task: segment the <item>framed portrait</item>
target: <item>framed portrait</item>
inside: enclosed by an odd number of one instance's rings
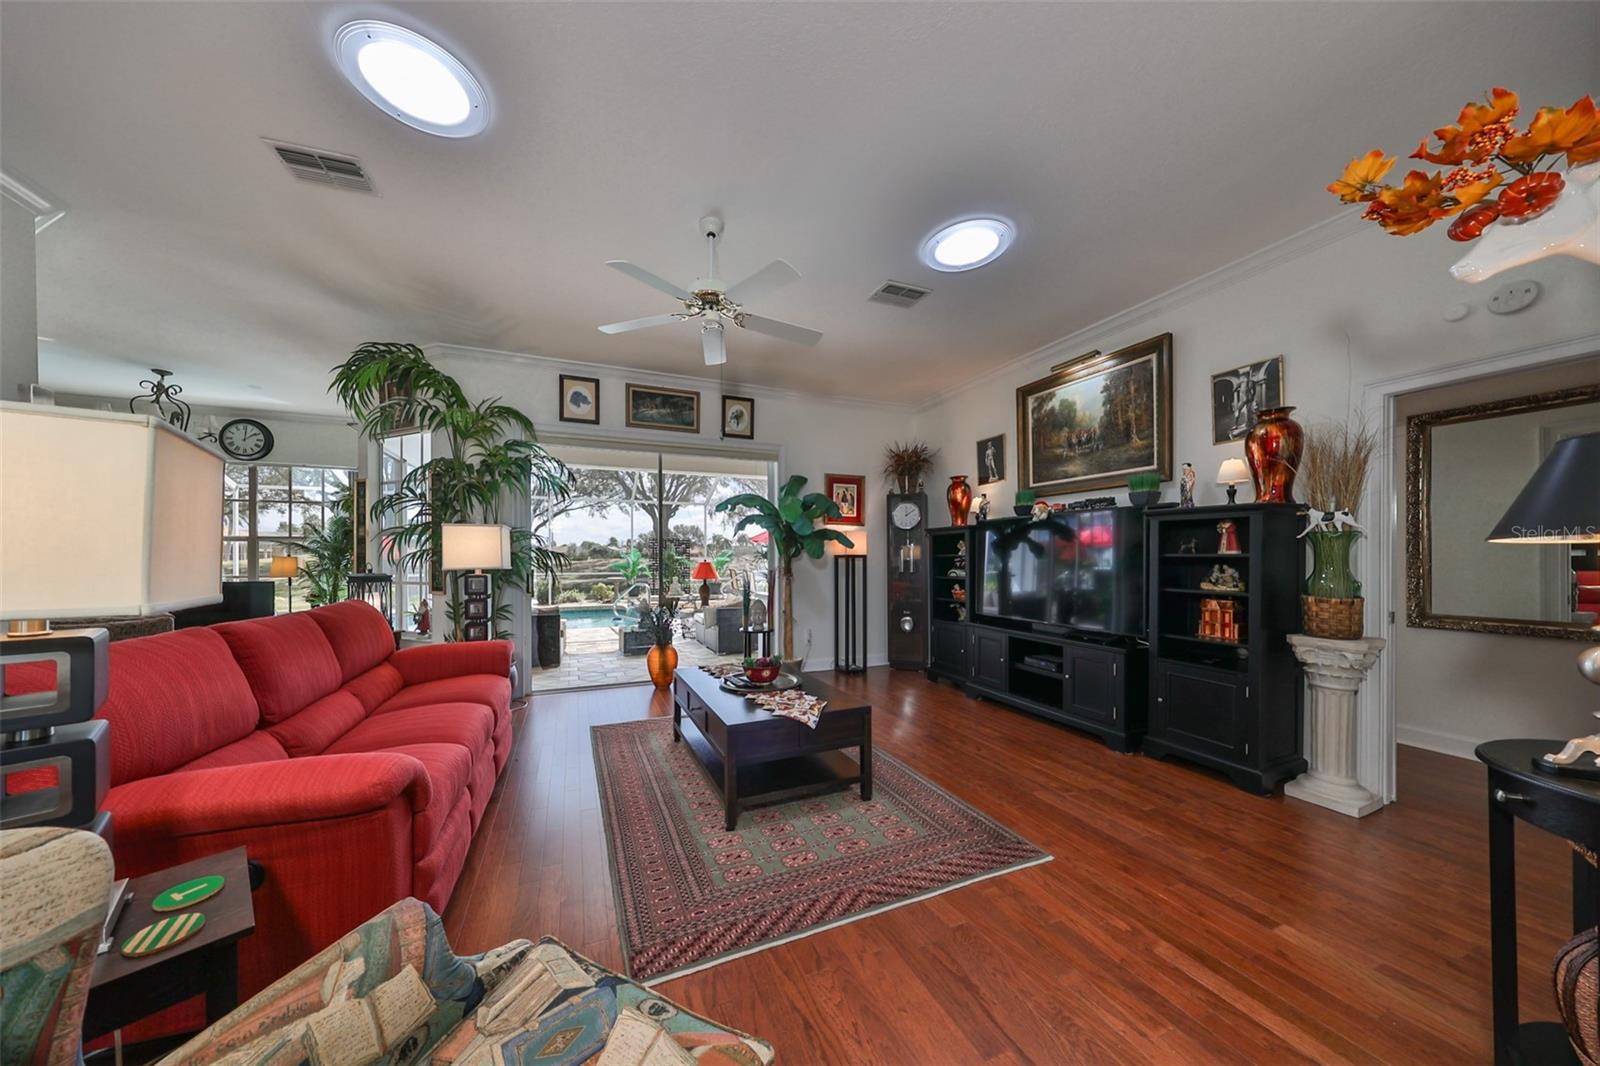
[[[599,379],[562,374],[559,376],[560,388],[560,405],[558,414],[561,421],[588,424],[600,424],[599,406],[600,384]]]
[[[865,526],[865,477],[858,475],[846,475],[827,473],[825,477],[824,493],[840,508],[841,517],[826,524],[833,525]]]
[[[463,618],[469,620],[486,620],[489,615],[489,601],[485,599],[464,599],[463,604]]]
[[[1172,474],[1171,334],[1164,334],[1106,355],[1092,355],[1064,364],[1051,375],[1017,388],[1018,484],[1043,496],[1123,486],[1132,473],[1155,473],[1165,480]]]
[[[722,408],[722,438],[754,439],[754,398],[724,395],[721,400]]]
[[[978,441],[976,446],[977,464],[977,482],[980,486],[1005,480],[1006,476],[1005,443],[1005,434],[1000,434]]]
[[[490,579],[488,574],[467,573],[462,575],[462,592],[464,596],[476,596],[485,597],[489,595],[490,587]]]
[[[490,639],[490,631],[488,622],[465,622],[462,627],[463,639],[468,642],[483,641]]]
[[[1215,444],[1225,444],[1243,440],[1255,422],[1260,411],[1284,405],[1284,356],[1279,356],[1248,364],[1211,376],[1212,418]]]
[[[631,428],[657,429],[698,434],[700,428],[700,393],[696,391],[630,384],[626,385],[626,425]]]

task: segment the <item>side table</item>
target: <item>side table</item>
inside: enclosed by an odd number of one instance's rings
[[[1600,850],[1600,780],[1547,773],[1534,767],[1535,758],[1561,747],[1564,741],[1518,739],[1487,742],[1477,747],[1476,756],[1488,766],[1488,784],[1492,1002],[1494,1061],[1499,1066],[1510,1064],[1578,1063],[1560,1023],[1520,1023],[1518,1001],[1515,852],[1514,835],[1517,818],[1594,851]],[[1600,873],[1576,850],[1572,857],[1572,920],[1575,933],[1595,926],[1600,912]]]
[[[96,959],[82,1027],[86,1042],[203,993],[206,998],[206,1023],[215,1022],[238,1005],[238,941],[255,930],[250,873],[245,849],[241,847],[132,879],[129,886],[134,895],[117,920],[110,948]],[[119,949],[125,939],[162,915],[150,907],[157,894],[186,880],[217,873],[225,877],[224,889],[193,907],[206,916],[202,931],[170,949],[133,959],[122,956]]]

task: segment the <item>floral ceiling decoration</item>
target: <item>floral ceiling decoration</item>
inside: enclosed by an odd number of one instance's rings
[[[1397,160],[1378,149],[1350,161],[1341,177],[1327,188],[1344,203],[1366,203],[1365,217],[1393,235],[1408,236],[1449,218],[1448,237],[1459,242],[1479,242],[1450,272],[1463,281],[1480,281],[1513,266],[1560,253],[1600,264],[1600,112],[1588,94],[1567,108],[1540,107],[1524,131],[1515,127],[1520,108],[1518,94],[1497,86],[1483,103],[1467,103],[1454,124],[1433,130],[1434,145],[1425,137],[1411,156],[1450,170],[1410,170],[1398,186],[1383,183]]]

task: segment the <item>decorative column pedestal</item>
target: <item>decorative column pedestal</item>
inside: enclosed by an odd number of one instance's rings
[[[1362,817],[1382,807],[1381,800],[1356,780],[1356,696],[1364,678],[1387,642],[1380,638],[1332,639],[1295,634],[1286,637],[1304,668],[1310,691],[1310,734],[1308,746],[1309,771],[1284,786],[1286,795],[1354,817]]]

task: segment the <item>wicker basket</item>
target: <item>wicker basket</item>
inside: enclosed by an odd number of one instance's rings
[[[1337,599],[1303,596],[1303,629],[1306,635],[1332,639],[1359,639],[1364,633],[1364,598]]]

